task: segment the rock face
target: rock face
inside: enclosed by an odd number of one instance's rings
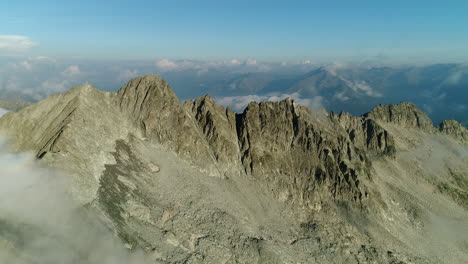
[[[207,172],[213,176],[221,176],[219,171],[216,168],[216,163],[211,150],[195,124],[193,119],[187,112],[179,101],[175,94],[166,82],[158,76],[154,75],[147,75],[147,76],[135,78],[128,82],[117,94],[119,106],[121,110],[142,132],[144,136],[165,144],[169,146],[178,153],[185,156],[196,163],[202,168],[206,167]]]
[[[338,115],[332,113],[330,117],[335,123],[338,126],[343,127],[352,143],[358,147],[365,150],[368,155],[383,155],[392,156],[395,152],[395,144],[393,138],[388,131],[387,131],[374,120],[366,117],[355,117],[347,113],[341,113]]]
[[[319,118],[312,115],[309,109],[294,104],[292,100],[288,99],[277,103],[268,102],[260,103],[251,103],[243,113],[238,115],[238,131],[242,161],[246,174],[265,180],[272,184],[277,196],[283,200],[294,200],[305,206],[316,207],[328,197],[335,199],[360,202],[367,196],[366,188],[361,185],[362,179],[370,177],[365,157],[360,154],[360,150],[356,149],[345,133],[338,133],[332,129],[330,122],[324,118],[320,124]]]
[[[440,131],[446,134],[450,135],[463,142],[468,142],[468,130],[459,123],[458,121],[454,120],[444,120],[438,127],[439,131]]]
[[[372,119],[379,121],[388,122],[397,124],[403,127],[411,127],[420,129],[424,131],[430,132],[434,131],[432,122],[429,117],[412,103],[403,102],[395,105],[380,105],[376,107],[370,112],[365,114],[364,117]]]
[[[439,246],[438,242],[425,238],[425,234],[432,234],[434,205],[443,200],[449,202],[437,210],[437,217],[468,219],[468,214],[460,205],[465,206],[465,181],[468,173],[466,151],[467,130],[454,121],[444,121],[437,132],[430,119],[413,104],[405,103],[378,107],[359,118],[346,113],[336,114],[317,113],[288,99],[278,102],[253,102],[241,113],[235,113],[216,104],[209,95],[181,103],[167,83],[155,74],[132,79],[116,93],[101,92],[88,85],[73,88],[63,95],[55,95],[15,113],[9,113],[0,119],[0,134],[12,137],[11,148],[16,151],[33,151],[41,164],[66,171],[72,178],[72,194],[81,204],[102,212],[110,226],[128,247],[142,249],[158,263],[436,263],[465,262],[468,258],[465,242],[443,238],[440,243],[451,247],[452,256],[444,255],[445,250],[431,250]],[[408,142],[419,142],[406,149],[399,148]],[[439,163],[437,173],[432,167]]]
[[[343,199],[360,203],[366,197],[367,193],[364,186],[359,186],[360,181],[358,177],[370,178],[369,169],[366,165],[365,157],[352,144],[345,133],[338,136],[327,119],[315,117],[307,108],[295,105],[293,101],[289,99],[276,103],[267,102],[263,103],[251,103],[243,113],[235,115],[232,111],[216,105],[209,96],[204,96],[192,102],[188,100],[185,104],[192,115],[208,141],[217,161],[226,169],[225,174],[234,170],[236,174],[243,173],[269,184],[275,196],[284,201],[290,200],[309,207],[320,207],[321,202],[331,199]],[[322,126],[313,125],[318,121]]]
[[[240,162],[238,139],[236,128],[236,114],[229,109],[225,109],[214,102],[210,96],[206,95],[197,99],[194,101],[189,100],[184,104],[187,110],[192,116],[208,143],[217,162],[224,164],[225,168],[222,174],[229,175],[238,175],[241,169]]]

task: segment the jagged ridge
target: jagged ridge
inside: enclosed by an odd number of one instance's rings
[[[240,114],[217,105],[208,95],[181,104],[167,83],[158,76],[149,75],[131,80],[117,93],[101,92],[88,85],[73,88],[65,94],[52,96],[17,113],[11,113],[0,119],[0,130],[15,138],[16,150],[34,150],[41,162],[73,173],[75,192],[82,203],[100,208],[111,220],[114,229],[126,243],[148,246],[150,250],[162,240],[178,249],[178,253],[165,243],[162,247],[173,262],[197,259],[198,240],[202,238],[213,243],[201,245],[206,256],[218,255],[208,251],[216,245],[232,246],[220,256],[232,253],[235,260],[262,259],[262,255],[280,257],[269,252],[260,252],[271,244],[282,249],[316,242],[314,234],[325,243],[341,241],[343,251],[347,251],[348,239],[361,246],[358,252],[350,253],[352,259],[371,257],[380,261],[395,259],[393,255],[382,255],[375,249],[364,246],[366,237],[355,230],[355,226],[365,229],[360,222],[367,223],[367,217],[378,217],[388,214],[394,204],[384,200],[383,187],[376,185],[375,163],[387,159],[398,161],[397,137],[388,128],[394,126],[430,135],[440,133],[451,135],[455,141],[466,142],[466,129],[454,121],[444,121],[436,130],[424,113],[411,104],[380,106],[359,118],[345,113],[328,115],[314,112],[287,99],[279,102],[253,102]],[[263,225],[264,218],[256,219],[258,212],[266,213],[269,206],[281,207],[276,202],[298,210],[299,231],[284,231],[288,226]],[[352,214],[360,220],[350,225],[336,214]],[[239,200],[227,208],[222,200],[231,196]],[[288,251],[287,257],[312,249],[305,247]],[[215,223],[216,231],[212,231],[205,225],[206,221]],[[216,193],[214,201],[208,199],[211,191]],[[444,185],[458,191],[457,184]],[[282,231],[269,238],[272,233],[278,227]],[[290,239],[287,243],[281,240],[284,234]],[[193,175],[203,175],[202,183]],[[187,259],[176,259],[179,254]],[[277,198],[269,201],[265,196]],[[176,173],[163,166],[170,166]],[[169,228],[166,222],[176,226]],[[333,226],[327,230],[327,223]],[[335,223],[341,227],[335,230]]]

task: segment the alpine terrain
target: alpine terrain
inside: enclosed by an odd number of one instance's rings
[[[0,135],[7,139],[8,151],[16,153],[34,153],[36,170],[47,169],[58,174],[68,182],[66,192],[74,205],[60,223],[75,223],[50,234],[50,220],[36,221],[24,218],[20,225],[13,215],[0,214],[0,253],[20,263],[119,263],[94,261],[92,248],[102,248],[91,234],[83,235],[93,225],[98,225],[103,235],[108,234],[125,254],[138,254],[142,259],[124,263],[468,263],[468,130],[457,121],[446,120],[436,127],[426,114],[411,103],[404,102],[394,105],[379,105],[363,116],[312,110],[289,99],[278,102],[251,102],[243,112],[236,113],[219,105],[208,95],[181,103],[169,85],[160,76],[148,75],[132,79],[116,93],[100,91],[88,84],[72,88],[67,93],[54,95],[0,118]],[[49,251],[76,252],[72,255],[61,254],[60,261],[40,258],[37,252],[25,250],[32,247],[41,249],[41,255]],[[38,200],[38,205],[26,210],[24,215],[38,210],[49,200]],[[107,260],[115,255],[111,250],[101,249]],[[73,239],[84,236],[85,246],[78,246]],[[47,215],[54,217],[55,206],[47,206]],[[54,243],[54,247],[42,247],[46,238]],[[47,186],[49,177],[44,177],[39,180]],[[80,217],[87,219],[77,223],[73,219]],[[51,185],[46,190],[51,192],[57,188]],[[13,200],[14,205],[21,206],[20,200]]]

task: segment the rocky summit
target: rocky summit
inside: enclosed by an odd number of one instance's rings
[[[181,103],[168,84],[157,75],[149,75],[132,79],[116,93],[99,91],[90,85],[75,87],[63,94],[53,95],[37,103],[7,114],[0,119],[0,134],[9,138],[10,150],[16,152],[33,151],[39,165],[64,172],[69,178],[72,198],[80,204],[80,209],[97,215],[129,251],[143,251],[150,263],[468,263],[468,130],[456,121],[448,120],[435,127],[427,115],[413,104],[379,105],[363,116],[317,112],[288,99],[278,102],[251,102],[242,113],[237,113],[216,104],[209,95]],[[9,241],[13,248],[21,248],[21,244],[0,233],[0,241]]]

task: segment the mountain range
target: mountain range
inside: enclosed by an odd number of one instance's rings
[[[455,120],[444,120],[436,127],[428,116],[413,103],[379,105],[363,115],[318,111],[299,104],[290,98],[274,102],[252,102],[242,111],[235,112],[218,104],[208,95],[181,102],[167,82],[155,74],[132,79],[117,92],[100,91],[88,84],[74,87],[65,93],[52,95],[43,100],[0,117],[0,134],[9,139],[9,152],[33,152],[39,166],[62,172],[70,183],[69,194],[80,212],[93,215],[131,252],[138,251],[147,256],[148,263],[466,263],[468,259],[468,130]],[[361,111],[368,100],[378,101],[388,97],[401,73],[416,88],[426,86],[418,77],[431,74],[429,70],[400,72],[385,68],[360,71],[319,68],[293,80],[270,80],[267,75],[253,85],[265,87],[254,91],[275,92],[275,82],[290,86],[287,92],[328,98],[326,104],[348,104],[355,111]],[[10,245],[10,251],[19,252],[31,246],[27,241],[11,238],[16,229],[4,231],[14,225],[15,217],[0,217],[0,242]],[[30,219],[19,230],[29,230],[41,238],[50,236],[43,224]],[[91,263],[87,251],[60,263]],[[429,98],[445,92],[456,99],[458,91],[441,86],[433,89]],[[237,87],[249,86],[248,75],[232,81]],[[61,246],[75,248],[64,235]],[[440,65],[447,71],[457,71],[449,65]],[[435,74],[431,81],[443,83]],[[50,263],[37,258],[35,263]],[[93,241],[88,241],[88,247],[93,247]],[[420,93],[413,91],[415,99]]]

